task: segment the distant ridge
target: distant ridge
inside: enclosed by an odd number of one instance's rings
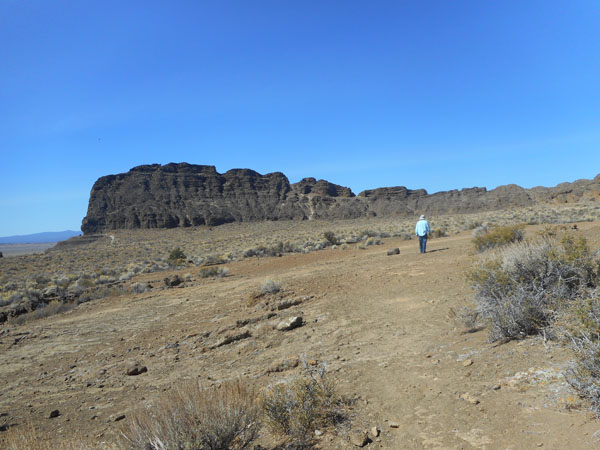
[[[17,235],[4,237],[0,237],[0,244],[28,244],[49,243],[53,243],[65,240],[83,234],[79,231],[67,230],[66,231],[52,232],[44,232],[25,235]]]
[[[170,228],[203,225],[214,226],[231,222],[327,219],[349,219],[363,217],[394,217],[470,213],[546,204],[558,204],[600,200],[600,174],[592,180],[584,179],[550,188],[540,187],[525,189],[516,185],[505,185],[489,191],[484,186],[428,194],[424,189],[412,190],[402,186],[386,187],[364,191],[356,196],[349,188],[308,177],[293,185],[283,173],[277,172],[264,175],[249,169],[232,169],[222,174],[217,172],[215,166],[172,163],[164,165],[156,164],[134,167],[128,172],[99,178],[92,188],[86,217],[82,221],[82,231],[87,235],[117,229],[156,228]]]

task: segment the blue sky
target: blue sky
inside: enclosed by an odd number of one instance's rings
[[[436,191],[475,186],[493,187],[511,183],[529,187],[593,177],[600,172],[600,2],[594,1],[190,1],[92,1],[0,0],[0,236],[79,228],[93,183],[102,175],[124,172],[139,164],[178,162],[215,165],[221,173],[233,168],[250,168],[262,173],[282,171],[294,182],[310,175],[350,187],[357,193],[364,189],[399,185]]]

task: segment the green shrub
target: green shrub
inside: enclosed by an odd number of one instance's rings
[[[542,239],[535,242],[518,242],[499,249],[496,254],[474,266],[468,276],[475,293],[478,315],[490,328],[489,340],[509,339],[537,333],[543,330],[549,332],[558,312],[567,307],[578,295],[581,290],[595,286],[598,278],[597,266],[593,261],[585,239],[566,236],[560,242],[554,239]]]
[[[270,386],[266,390],[262,404],[267,426],[277,435],[290,439],[297,444],[309,444],[316,429],[334,426],[345,419],[344,405],[340,397],[336,394],[333,383],[326,375],[325,366],[310,367],[304,360],[304,372],[290,379],[281,381]]]
[[[185,262],[186,258],[186,256],[182,249],[179,247],[177,247],[171,251],[169,255],[168,260],[169,264],[176,266],[181,265]]]
[[[518,225],[514,226],[498,226],[489,231],[485,231],[478,234],[479,228],[474,231],[474,237],[473,242],[477,251],[482,252],[489,249],[516,242],[520,242],[523,238],[523,225]]]
[[[134,450],[161,450],[166,449],[199,450],[246,449],[256,437],[260,426],[259,422],[260,408],[254,391],[239,381],[220,384],[217,388],[203,390],[197,382],[191,382],[181,385],[162,397],[152,408],[140,411],[133,416],[122,432],[125,447]]]

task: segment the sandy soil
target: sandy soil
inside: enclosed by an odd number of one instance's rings
[[[382,428],[381,436],[368,448],[415,449],[583,449],[599,447],[600,424],[569,389],[561,374],[569,355],[557,345],[536,337],[500,345],[488,343],[485,330],[467,332],[454,313],[470,302],[472,294],[463,275],[474,259],[469,233],[430,241],[428,254],[420,255],[416,240],[385,239],[385,244],[366,249],[330,250],[257,259],[252,258],[230,264],[227,278],[201,279],[197,267],[181,270],[194,276],[181,287],[158,289],[142,294],[111,298],[87,303],[68,313],[0,330],[0,425],[32,423],[44,431],[66,436],[77,432],[92,439],[110,441],[118,426],[126,422],[134,409],[143,407],[178,380],[198,378],[207,386],[229,378],[246,377],[263,386],[300,369],[281,370],[281,361],[302,356],[325,363],[342,394],[357,399],[354,429]],[[279,280],[284,291],[272,297],[252,299],[266,279]],[[353,448],[345,435],[325,434],[320,445],[324,448]],[[284,333],[273,328],[282,320],[298,314],[304,318],[305,326]],[[598,245],[600,230],[597,223],[582,223],[579,230]],[[147,366],[148,372],[137,376],[126,376],[127,367],[135,361]],[[161,287],[166,273],[156,273],[137,278]],[[251,337],[216,347],[224,338],[247,330]],[[278,302],[294,299],[301,303],[278,311]],[[388,248],[400,247],[400,255],[386,256]],[[57,418],[48,418],[55,408],[61,412]]]

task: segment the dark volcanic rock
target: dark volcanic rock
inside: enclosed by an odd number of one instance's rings
[[[171,163],[163,166],[156,164],[135,167],[126,173],[101,177],[92,187],[87,214],[82,223],[83,237],[70,240],[55,247],[81,245],[94,238],[93,234],[115,229],[154,228],[167,228],[203,225],[218,225],[231,222],[274,220],[339,219],[379,216],[387,217],[478,212],[526,206],[542,203],[556,204],[576,202],[582,200],[600,200],[600,174],[592,180],[579,180],[572,183],[564,183],[552,188],[538,187],[528,190],[515,185],[501,186],[491,191],[479,187],[428,194],[424,189],[412,190],[401,186],[362,191],[357,197],[349,188],[313,178],[306,178],[292,185],[285,175],[279,172],[263,175],[248,169],[232,169],[222,175],[212,166]]]
[[[304,212],[286,204],[285,199],[291,188],[287,177],[280,173],[262,175],[249,169],[234,169],[220,175],[213,166],[208,166],[172,163],[162,166],[157,164],[136,167],[124,174],[106,176],[99,179],[92,188],[87,215],[82,222],[82,231],[87,234],[114,229],[153,228],[168,228],[201,225],[217,225],[229,222],[289,219],[303,219]]]

